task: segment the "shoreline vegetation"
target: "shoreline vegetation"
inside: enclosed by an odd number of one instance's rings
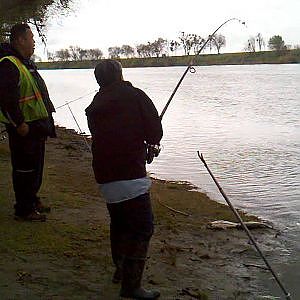
[[[7,139],[0,141],[0,221],[1,233],[0,256],[0,293],[2,299],[118,299],[119,286],[110,282],[114,270],[110,255],[109,226],[109,218],[104,200],[100,196],[94,178],[91,166],[91,154],[87,152],[81,136],[73,130],[57,127],[58,138],[47,140],[44,179],[40,195],[45,203],[51,205],[51,210],[46,223],[16,222],[13,217],[14,194],[12,189],[10,157]],[[226,205],[213,201],[187,183],[182,183],[153,179],[151,194],[155,219],[155,231],[151,244],[147,266],[143,282],[146,287],[156,286],[162,292],[161,300],[216,299],[262,299],[267,293],[260,282],[262,278],[269,278],[269,274],[260,267],[263,263],[243,231],[235,229],[214,230],[209,227],[210,222],[217,220],[236,221],[234,215]],[[278,232],[268,228],[251,230],[253,234],[270,258],[280,242],[277,238]],[[244,221],[259,221],[256,217],[240,212]],[[173,212],[165,206],[169,206],[188,215]]]
[[[158,67],[181,66],[187,66],[192,58],[195,57],[194,62],[195,66],[226,65],[238,65],[261,64],[283,64],[300,63],[300,49],[292,49],[294,50],[274,51],[246,52],[218,54],[204,54],[196,56],[191,55],[187,56],[169,56],[159,57],[137,58],[115,58],[122,63],[123,68],[146,67]],[[38,69],[83,69],[94,68],[99,60],[82,60],[80,61],[64,61],[42,62],[37,62]]]

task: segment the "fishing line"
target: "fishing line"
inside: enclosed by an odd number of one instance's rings
[[[189,70],[191,73],[195,73],[195,68],[192,66],[196,57],[199,56],[199,55],[208,43],[214,36],[219,30],[221,28],[226,24],[229,22],[234,21],[234,20],[246,26],[244,22],[239,19],[235,18],[231,18],[222,23],[211,35],[209,35],[207,39],[198,51],[191,59],[187,67],[179,81],[176,86],[167,102],[160,115],[160,117],[161,121],[165,113],[173,98],[182,82]]]
[[[55,108],[55,109],[59,109],[69,104],[84,98],[98,91],[99,90],[95,90],[91,92],[75,99],[67,102],[66,103]]]

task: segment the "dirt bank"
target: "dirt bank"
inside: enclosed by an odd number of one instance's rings
[[[109,220],[104,201],[100,197],[93,176],[90,163],[91,157],[80,137],[73,131],[59,128],[58,138],[47,141],[47,149],[44,181],[41,191],[43,201],[51,205],[52,210],[46,223],[26,223],[18,222],[13,219],[13,195],[10,176],[11,171],[7,141],[0,142],[0,239],[0,299],[119,299],[118,294],[119,286],[111,283],[113,268],[110,256],[109,237]],[[153,204],[155,215],[156,230],[152,241],[144,279],[145,285],[159,288],[162,294],[161,299],[257,299],[265,293],[256,278],[263,270],[245,265],[263,265],[250,243],[244,232],[235,229],[225,230],[213,230],[206,228],[210,221],[221,220],[236,221],[228,207],[210,200],[206,195],[191,190],[190,185],[154,180],[152,191]],[[275,237],[276,231],[269,229],[257,229],[252,232],[267,255],[272,253],[273,245],[278,243]],[[161,204],[167,205],[188,215],[173,212]],[[244,215],[244,220],[253,220],[256,218]]]

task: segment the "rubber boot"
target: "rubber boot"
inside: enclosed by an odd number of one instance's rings
[[[115,283],[120,283],[122,278],[122,268],[124,257],[120,249],[121,249],[120,241],[113,237],[111,231],[111,249],[112,259],[114,264],[116,268],[112,278],[112,282]]]
[[[114,263],[116,267],[115,271],[112,278],[112,282],[115,283],[120,283],[122,279],[123,260],[123,258],[121,258],[117,260],[115,259],[113,259]]]
[[[145,259],[131,259],[125,258],[123,264],[122,281],[122,285],[120,293],[120,297],[125,297],[133,299],[146,299],[150,300],[153,299],[157,299],[161,294],[157,291],[147,290],[141,287],[141,283],[143,272],[145,265]]]

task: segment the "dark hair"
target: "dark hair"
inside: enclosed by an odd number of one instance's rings
[[[20,23],[13,25],[10,31],[10,43],[11,43],[15,42],[17,38],[24,35],[28,29],[30,29],[29,25],[25,23]]]
[[[117,81],[121,80],[122,74],[122,65],[118,61],[110,59],[104,59],[106,60],[101,60],[97,65],[94,71],[95,77],[98,83],[101,87],[103,87],[107,86],[116,81]]]

